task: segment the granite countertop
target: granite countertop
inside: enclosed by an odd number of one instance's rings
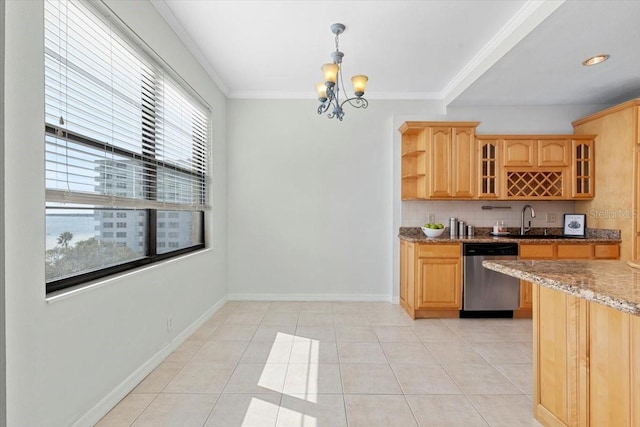
[[[586,238],[579,238],[563,237],[559,234],[562,230],[558,228],[552,228],[548,229],[548,234],[557,237],[545,239],[535,238],[511,238],[507,236],[501,236],[499,237],[490,235],[491,227],[477,227],[473,237],[450,237],[449,232],[447,227],[442,235],[437,238],[429,238],[422,231],[420,227],[401,227],[398,236],[400,239],[411,242],[424,243],[449,243],[453,242],[492,243],[504,242],[519,243],[536,243],[541,244],[564,243],[578,244],[601,243],[621,243],[620,230],[594,229],[587,229],[587,234]],[[535,228],[526,234],[533,235],[541,235],[545,232],[543,228]],[[512,234],[519,234],[519,228],[509,228],[508,231]]]
[[[640,316],[640,269],[629,266],[626,261],[610,260],[558,261],[528,261],[486,260],[482,262],[485,268],[525,280],[547,287],[559,290],[584,299],[600,303],[620,311]]]

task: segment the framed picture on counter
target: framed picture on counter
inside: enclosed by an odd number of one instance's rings
[[[565,236],[576,237],[586,237],[586,214],[564,214],[564,229],[563,233]]]

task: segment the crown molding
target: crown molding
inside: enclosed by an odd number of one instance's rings
[[[267,99],[300,100],[316,100],[317,94],[311,91],[297,92],[253,91],[233,91],[228,94],[228,98],[233,99]],[[443,99],[441,93],[429,92],[414,92],[410,93],[404,92],[367,92],[364,97],[368,100],[433,100],[440,101]]]

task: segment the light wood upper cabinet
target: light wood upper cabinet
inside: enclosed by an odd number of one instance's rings
[[[563,139],[550,139],[548,140],[540,140],[537,142],[538,154],[537,158],[538,160],[537,166],[556,166],[565,167],[570,165],[571,159],[570,153],[571,145],[571,140]]]
[[[593,136],[557,135],[477,135],[478,193],[477,198],[492,198],[508,200],[569,200],[594,198]]]
[[[497,139],[485,139],[481,137],[476,137],[478,165],[478,190],[477,192],[478,198],[483,198],[496,199],[502,197],[502,184],[501,179],[502,161],[501,157],[502,149],[502,141]]]
[[[475,129],[479,122],[405,122],[399,129],[402,135],[402,170],[401,191],[403,200],[416,199],[445,199],[458,198],[471,199],[475,197],[477,184],[476,166]]]
[[[593,139],[590,138],[586,139],[572,139],[572,159],[571,163],[572,171],[572,198],[581,199],[589,199],[594,197],[595,172],[594,143]]]
[[[475,135],[475,129],[479,122],[405,122],[399,129],[402,135],[401,162],[401,200],[427,199],[567,200],[591,199],[595,196],[594,153],[594,135]]]
[[[519,135],[504,136],[504,166],[509,167],[524,167],[528,168],[545,167],[566,167],[570,165],[571,159],[571,137],[564,135]]]
[[[452,152],[452,137],[453,129],[449,127],[434,127],[429,129],[429,135],[428,154],[430,170],[430,185],[428,197],[433,198],[448,198],[453,196],[452,185],[453,157]]]
[[[504,153],[503,165],[506,167],[512,166],[523,167],[533,167],[537,165],[535,144],[534,143],[535,141],[531,139],[505,139],[503,143]]]
[[[452,185],[453,197],[460,198],[472,198],[476,194],[475,190],[476,182],[476,174],[475,127],[456,127],[451,130],[453,130],[452,140],[453,156]]]
[[[475,168],[475,127],[452,126],[433,126],[428,129],[427,153],[429,161],[430,179],[428,197],[437,199],[444,198],[473,198],[475,194],[475,185],[476,181]]]
[[[427,164],[426,149],[426,136],[423,131],[422,127],[411,126],[408,121],[400,129],[402,133],[401,152],[401,196],[403,200],[412,199],[426,199],[427,183],[426,168]]]

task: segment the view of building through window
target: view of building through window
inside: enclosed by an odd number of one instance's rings
[[[141,46],[139,41],[101,11],[99,4],[45,0],[44,52],[45,76],[46,226],[46,271],[47,293],[204,247],[204,213],[206,209],[207,148],[209,140],[209,108],[175,72],[166,67],[162,60]]]

